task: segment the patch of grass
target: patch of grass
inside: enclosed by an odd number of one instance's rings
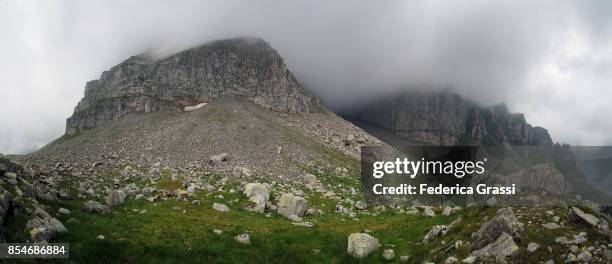
[[[352,187],[356,189],[361,189],[361,181],[359,180],[359,176],[354,173],[358,173],[352,168],[348,168],[349,171],[346,174],[346,176],[338,176],[334,170],[330,169],[315,170],[311,168],[309,171],[315,175],[321,182],[325,184],[329,184],[335,186],[343,186],[340,188],[347,188]]]
[[[164,189],[171,191],[178,189],[180,189],[183,187],[183,183],[179,181],[174,181],[170,179],[166,178],[164,179],[163,179],[157,184],[159,188]]]
[[[63,143],[64,142],[68,141],[77,137],[80,136],[81,133],[76,133],[74,134],[65,134],[61,136],[61,137],[50,143],[50,145],[59,144]]]
[[[70,209],[73,213],[68,216],[58,216],[71,232],[58,236],[54,242],[70,242],[71,262],[76,263],[245,263],[388,263],[380,256],[383,249],[393,248],[396,253],[395,263],[399,261],[399,256],[410,255],[410,263],[421,263],[425,261],[442,262],[451,255],[463,260],[471,251],[469,241],[472,232],[476,231],[482,223],[493,218],[499,208],[468,207],[450,216],[444,216],[439,213],[436,217],[412,216],[390,209],[384,212],[377,212],[370,207],[369,215],[359,214],[356,220],[333,212],[337,201],[327,198],[316,192],[306,191],[310,207],[323,210],[323,215],[306,215],[303,220],[315,223],[314,229],[292,225],[290,221],[272,211],[269,216],[244,210],[249,201],[238,192],[209,192],[197,191],[194,198],[200,200],[203,205],[193,205],[189,202],[170,199],[154,203],[141,200],[130,200],[124,205],[114,208],[112,213],[105,215],[88,214],[81,211],[80,206],[83,201],[75,200],[52,204],[48,211],[53,214],[60,206]],[[588,232],[589,241],[602,239],[592,232],[588,226],[573,225],[561,230],[543,230],[538,224],[527,225],[520,241],[516,241],[520,249],[512,259],[528,263],[534,263],[551,256],[547,249],[548,245],[553,248],[552,256],[561,256],[565,247],[553,242],[556,236]],[[359,260],[347,255],[346,250],[349,233],[362,232],[366,229],[382,243],[383,247],[366,258]],[[459,218],[463,219],[446,236],[434,239],[428,244],[421,243],[424,236],[433,225],[448,224]],[[311,170],[326,185],[336,183],[349,186],[358,182],[342,182],[352,178],[335,176],[333,170]],[[170,180],[170,170],[164,169],[158,187],[172,190],[182,186],[181,182]],[[515,215],[541,215],[540,209],[524,208],[515,208]],[[234,236],[248,232],[251,236],[251,245],[243,245],[234,241]],[[542,246],[538,252],[526,254],[525,248],[529,242],[536,242]],[[214,202],[224,203],[230,207],[230,212],[218,212],[211,208]],[[236,189],[238,182],[229,182],[225,185],[224,190]],[[459,239],[465,244],[457,249],[450,247]],[[562,217],[561,221],[568,221],[560,208],[555,214]],[[67,218],[76,218],[80,223],[68,223]],[[214,229],[224,230],[220,236],[213,233]],[[105,236],[104,240],[95,239],[100,234]],[[525,223],[531,219],[523,218],[521,222]]]
[[[359,222],[331,212],[336,202],[319,197],[311,199],[312,204],[328,204],[329,211],[323,215],[307,216],[303,220],[315,223],[317,227],[309,228],[295,226],[288,220],[274,213],[269,218],[262,214],[243,210],[242,206],[248,202],[239,193],[227,194],[223,201],[216,197],[216,193],[206,194],[197,192],[197,198],[203,202],[200,207],[184,201],[168,200],[157,203],[131,200],[106,215],[86,214],[79,209],[82,201],[74,200],[55,204],[50,212],[62,207],[70,208],[72,215],[59,217],[71,232],[58,236],[54,242],[70,242],[71,263],[105,263],[109,262],[136,263],[339,263],[362,263],[383,262],[380,250],[360,261],[345,254],[348,234],[369,229],[372,235],[380,239],[383,248],[394,248],[398,256],[408,254],[417,260],[427,257],[429,248],[418,244],[429,227],[438,224],[447,224],[453,219],[442,216],[431,218],[387,212],[377,216],[359,216]],[[251,246],[242,245],[234,241],[234,236],[245,232],[251,234]],[[217,212],[210,206],[214,202],[224,202],[232,209],[228,212]],[[220,229],[225,232],[220,235],[213,234],[213,229]],[[68,223],[67,218],[76,218],[80,223]],[[95,239],[100,234],[105,236],[104,240]],[[140,210],[147,210],[142,215]]]

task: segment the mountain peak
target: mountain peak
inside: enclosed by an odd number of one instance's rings
[[[287,113],[310,112],[320,107],[319,100],[305,90],[288,69],[280,55],[265,40],[255,37],[240,37],[214,41],[162,58],[155,58],[147,53],[131,57],[102,74],[100,79],[91,81],[86,84],[84,97],[76,107],[73,115],[67,120],[66,133],[73,134],[122,117],[130,113],[163,111],[170,112],[181,112],[185,107],[210,101],[219,96],[240,96],[274,111]]]

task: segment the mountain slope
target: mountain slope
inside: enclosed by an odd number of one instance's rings
[[[355,167],[359,145],[377,143],[376,139],[363,132],[358,128],[329,112],[284,114],[268,110],[251,102],[245,97],[219,97],[210,103],[197,110],[178,114],[163,112],[145,114],[139,113],[132,113],[112,123],[71,135],[66,135],[31,155],[34,159],[47,160],[50,165],[60,161],[77,163],[87,166],[97,162],[112,162],[146,164],[161,163],[170,166],[186,168],[193,166],[209,166],[208,161],[211,156],[225,153],[229,155],[229,161],[215,165],[215,170],[230,171],[239,166],[248,168],[258,173],[286,177],[297,174],[300,167],[315,164],[330,166]],[[349,143],[341,141],[350,134],[356,139]]]
[[[228,154],[230,161],[214,164],[216,170],[229,171],[244,167],[255,172],[287,177],[297,174],[300,167],[321,163],[327,166],[355,167],[360,145],[376,143],[376,139],[325,109],[316,98],[303,88],[288,69],[280,55],[264,39],[243,37],[215,41],[162,58],[154,58],[146,54],[132,57],[103,73],[99,79],[87,83],[84,96],[66,123],[66,135],[32,155],[34,160],[73,162],[85,166],[96,163],[107,163],[119,160],[123,163],[154,164],[159,163],[174,167],[207,166],[212,155]]]

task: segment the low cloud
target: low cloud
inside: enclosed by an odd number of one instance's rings
[[[0,30],[4,35],[0,48],[0,91],[3,100],[0,106],[0,153],[24,153],[38,148],[63,134],[65,121],[82,95],[85,82],[97,78],[104,71],[128,57],[149,50],[171,53],[214,39],[246,35],[262,37],[281,53],[289,67],[303,84],[326,101],[331,108],[339,110],[376,95],[401,89],[428,87],[450,87],[461,95],[483,104],[507,103],[513,111],[524,112],[529,122],[548,128],[556,141],[585,145],[612,144],[612,121],[604,115],[612,110],[610,85],[612,81],[612,6],[604,1],[408,1],[152,1],[0,1]]]

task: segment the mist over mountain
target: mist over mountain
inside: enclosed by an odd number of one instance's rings
[[[612,120],[605,115],[612,111],[612,2],[559,0],[372,1],[188,0],[173,1],[141,0],[71,1],[0,0],[0,99],[0,243],[29,243],[8,252],[9,257],[61,257],[73,263],[578,263],[612,263],[612,147],[567,145],[612,145]]]
[[[66,122],[65,134],[30,155],[0,156],[0,242],[69,243],[73,249],[69,260],[81,263],[108,262],[243,263],[246,255],[252,263],[284,262],[289,263],[329,262],[348,263],[358,259],[369,263],[408,262],[463,263],[536,262],[543,260],[579,259],[608,264],[612,258],[606,246],[610,241],[608,195],[589,184],[589,180],[608,187],[609,166],[590,164],[591,175],[585,176],[568,145],[553,144],[547,129],[529,124],[523,114],[512,112],[503,104],[488,107],[450,91],[428,89],[381,93],[376,97],[363,98],[350,107],[350,117],[360,122],[351,123],[329,110],[295,75],[278,51],[263,38],[239,37],[212,41],[169,55],[146,53],[128,57],[84,85],[84,95]],[[412,158],[423,150],[422,162],[436,161],[448,168],[464,171],[467,186],[449,183],[457,190],[483,187],[493,191],[461,197],[442,196],[431,204],[412,196],[384,196],[378,201],[369,198],[367,157],[386,160],[397,138],[417,145],[415,153],[406,154]],[[459,151],[440,148],[429,152],[421,145],[460,145]],[[466,172],[473,160],[482,160],[482,172]],[[423,171],[421,179],[447,182]],[[546,248],[533,255],[533,246]],[[384,177],[393,181],[413,177]],[[495,193],[502,188],[519,192]],[[482,145],[478,149],[464,145]],[[377,148],[381,153],[366,152]]]
[[[74,115],[67,120],[66,133],[73,134],[122,117],[129,113],[138,112],[147,113],[161,111],[181,113],[187,107],[201,106],[220,96],[242,96],[257,104],[276,111],[286,113],[313,112],[320,108],[319,100],[302,87],[287,67],[278,53],[263,39],[251,37],[243,37],[231,39],[214,41],[164,58],[155,58],[145,54],[132,57],[102,74],[100,79],[88,82],[85,88],[85,95],[75,109]]]
[[[385,97],[373,99],[368,102],[356,105],[344,113],[345,117],[384,140],[386,133],[391,133],[408,141],[404,144],[459,145],[489,145],[512,146],[548,146],[554,143],[547,129],[529,124],[522,113],[511,113],[505,104],[486,107],[465,99],[450,91],[440,91],[422,90],[420,91],[404,91]],[[380,128],[386,132],[379,134]]]
[[[610,143],[611,121],[601,118],[601,113],[610,111],[608,100],[612,59],[609,50],[611,39],[611,20],[609,3],[602,1],[504,1],[497,3],[485,1],[460,1],[449,3],[425,1],[336,1],[332,2],[308,1],[281,2],[277,1],[186,1],[178,3],[141,1],[66,2],[45,3],[24,1],[1,1],[0,6],[0,28],[7,38],[0,43],[2,95],[6,102],[1,105],[0,153],[22,153],[40,147],[64,132],[64,119],[73,112],[73,107],[83,95],[82,83],[97,78],[101,72],[131,56],[149,51],[163,57],[217,39],[239,36],[260,36],[276,48],[301,84],[319,97],[333,110],[341,111],[371,97],[400,90],[426,87],[451,89],[460,96],[486,106],[505,102],[511,112],[522,112],[531,123],[548,128],[558,142],[593,145]]]

